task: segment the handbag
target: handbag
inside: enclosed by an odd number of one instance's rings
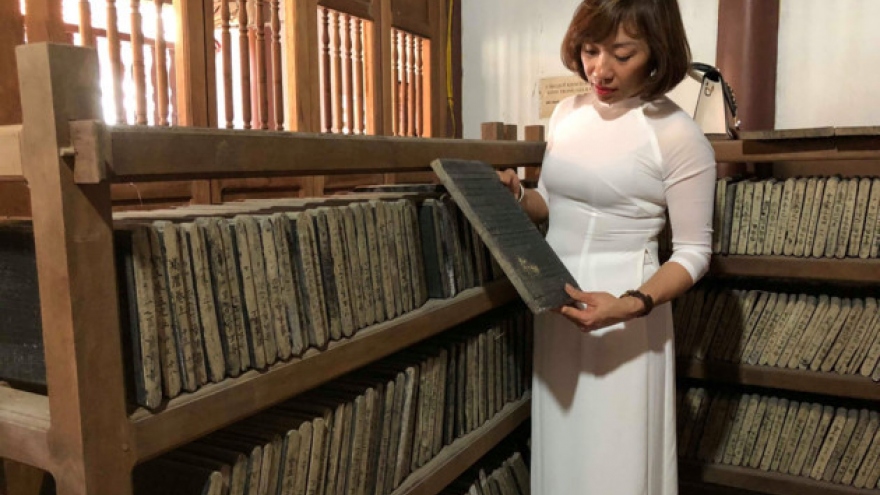
[[[732,89],[723,78],[720,71],[711,65],[693,62],[687,75],[692,79],[700,83],[699,93],[692,117],[701,127],[706,135],[725,136],[736,140],[740,126],[740,122],[737,116],[737,107],[735,95]]]

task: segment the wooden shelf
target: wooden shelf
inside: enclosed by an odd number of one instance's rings
[[[414,472],[394,491],[391,495],[436,495],[473,465],[501,441],[530,417],[531,396],[528,391],[523,398],[504,406],[501,411],[479,428],[443,448],[436,457]]]
[[[500,147],[497,142],[477,140],[371,136],[354,136],[289,132],[251,131],[183,127],[107,126],[96,121],[71,122],[71,132],[75,154],[75,180],[81,183],[92,183],[105,179],[115,182],[194,179],[283,175],[313,175],[429,171],[431,160],[446,157],[483,161],[499,167],[540,166],[546,145],[542,142],[506,142]]]
[[[0,387],[0,444],[0,458],[10,459],[44,469],[52,468],[47,463],[50,458],[48,443],[48,432],[50,424],[49,402],[48,397],[41,395],[4,387]]]
[[[485,288],[469,289],[451,299],[431,300],[424,306],[393,320],[361,330],[352,338],[332,343],[324,351],[310,350],[303,357],[276,365],[263,372],[252,370],[239,377],[203,387],[199,390],[170,400],[162,411],[153,413],[141,408],[131,416],[133,434],[134,456],[139,462],[151,458],[259,411],[451,328],[492,309],[514,300],[517,294],[507,279],[489,283]]]
[[[734,466],[720,465],[703,465],[694,461],[679,460],[680,476],[683,481],[691,482],[696,481],[755,491],[771,495],[877,495],[880,491],[875,489],[857,489],[849,486],[817,481],[809,478]]]
[[[678,359],[677,364],[678,376],[696,379],[703,379],[734,384],[772,388],[857,399],[880,400],[880,384],[860,375],[845,375],[832,372],[827,373],[762,366],[721,362],[709,362],[696,360]]]
[[[713,255],[710,264],[710,273],[717,276],[726,276],[778,278],[827,282],[847,282],[876,284],[880,279],[880,259],[856,259],[800,258],[788,256],[773,256]]]
[[[822,160],[865,160],[880,159],[880,128],[875,127],[829,128],[747,132],[741,132],[739,140],[711,140],[718,162],[766,162]]]

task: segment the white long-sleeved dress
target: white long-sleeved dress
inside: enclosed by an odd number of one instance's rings
[[[588,94],[561,101],[550,121],[547,150],[538,189],[550,209],[547,239],[584,291],[605,291],[615,295],[638,287],[658,270],[657,236],[664,226],[667,207],[673,232],[673,261],[682,265],[696,281],[706,272],[709,261],[715,172],[714,151],[694,121],[666,97],[647,103],[636,97],[608,106]],[[677,478],[673,326],[669,303],[657,306],[650,315],[585,334],[560,315],[551,312],[536,319],[532,418],[532,494],[537,495],[671,495],[677,493]]]

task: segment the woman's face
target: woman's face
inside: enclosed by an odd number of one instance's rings
[[[600,43],[584,43],[581,52],[581,60],[587,77],[600,101],[607,103],[613,103],[637,95],[640,91],[649,74],[650,49],[644,40],[631,37],[621,24],[616,34]]]

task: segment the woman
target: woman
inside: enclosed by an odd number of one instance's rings
[[[591,84],[593,92],[561,101],[550,120],[547,150],[538,189],[524,190],[511,170],[499,175],[534,221],[550,220],[546,238],[583,289],[565,288],[578,303],[541,317],[536,321],[533,396],[532,493],[539,495],[586,494],[608,495],[677,494],[673,328],[669,301],[685,292],[706,272],[709,260],[715,167],[713,150],[693,119],[663,95],[684,78],[691,57],[676,0],[584,0],[577,9],[561,46],[564,64]],[[663,228],[667,209],[673,234],[673,254],[661,267],[657,255],[657,235]]]

